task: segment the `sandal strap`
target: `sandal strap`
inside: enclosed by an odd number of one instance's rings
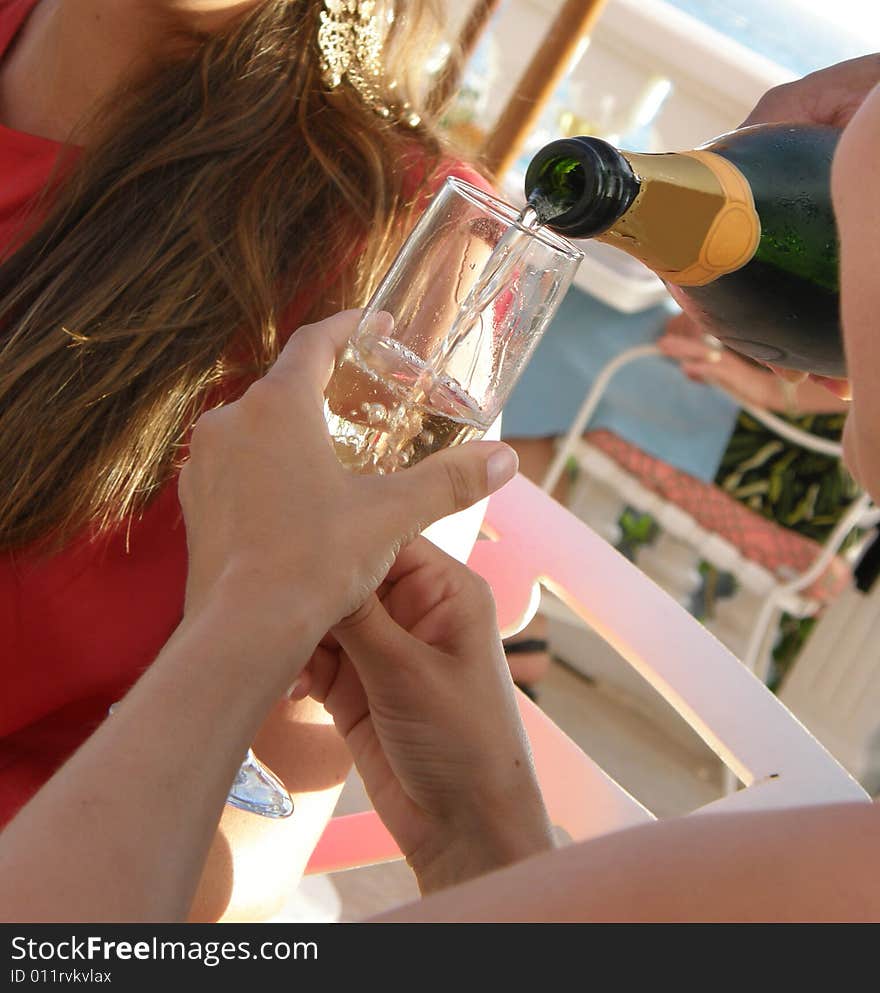
[[[507,642],[503,644],[505,654],[509,655],[530,653],[547,652],[549,647],[549,643],[546,639],[534,638],[528,638],[517,641]]]

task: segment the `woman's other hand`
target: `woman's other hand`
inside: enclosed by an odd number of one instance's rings
[[[240,400],[201,416],[193,433],[189,460],[181,473],[180,496],[186,522],[190,561],[185,612],[192,615],[218,587],[244,606],[249,620],[283,640],[290,638],[290,621],[305,622],[315,641],[342,618],[358,610],[382,582],[401,549],[428,524],[475,503],[503,485],[516,473],[516,458],[511,449],[499,442],[476,442],[442,451],[406,471],[387,476],[355,475],[342,467],[336,457],[323,416],[323,393],[339,351],[356,328],[360,311],[348,311],[296,331],[267,375],[251,386]]]
[[[423,893],[462,881],[552,847],[552,835],[541,797],[498,631],[492,595],[484,580],[421,538],[402,551],[381,590],[335,628],[314,654],[302,687],[323,703],[347,742],[374,806],[414,869]]]
[[[772,369],[742,357],[724,346],[712,336],[705,334],[697,323],[685,314],[680,314],[668,321],[664,334],[655,342],[662,353],[679,363],[684,374],[690,379],[719,387],[744,404],[774,412],[790,415],[809,413],[839,413],[848,411],[848,385],[845,381],[814,377],[792,370]]]

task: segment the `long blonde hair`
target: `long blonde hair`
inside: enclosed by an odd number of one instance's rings
[[[176,458],[194,419],[224,381],[223,395],[265,369],[278,351],[282,316],[291,301],[309,299],[307,319],[364,301],[405,233],[408,215],[421,192],[406,180],[417,170],[425,182],[440,158],[441,145],[426,121],[417,130],[379,117],[346,85],[328,93],[322,83],[316,40],[320,1],[266,0],[220,33],[200,40],[194,52],[161,67],[117,95],[99,122],[99,135],[52,196],[51,208],[23,244],[0,265],[0,549],[49,540],[54,548],[85,525],[111,529],[140,509],[175,470]],[[429,25],[439,23],[439,14],[430,0],[406,0],[386,49],[386,75],[396,79],[395,100],[408,89],[396,53],[405,52],[408,64],[420,70]]]

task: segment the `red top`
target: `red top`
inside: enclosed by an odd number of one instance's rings
[[[0,554],[0,827],[5,823],[106,717],[110,704],[121,698],[156,656],[177,625],[182,613],[186,573],[186,542],[175,482],[165,487],[129,531],[93,540],[85,534],[59,553],[42,561],[23,552]],[[0,126],[0,253],[14,242],[31,200],[43,189],[65,145]],[[6,51],[37,0],[0,0],[0,60]],[[451,171],[477,184],[483,181],[465,166]]]
[[[125,534],[92,542],[84,536],[53,557],[40,561],[21,553],[0,555],[0,822],[4,824],[105,717],[110,704],[121,697],[160,650],[181,617],[186,571],[186,544],[174,484],[161,493],[130,532],[127,548]],[[13,242],[33,198],[45,187],[64,145],[0,126],[0,252]],[[0,58],[6,51],[37,0],[0,0]]]

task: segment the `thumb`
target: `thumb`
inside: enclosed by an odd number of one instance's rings
[[[493,493],[513,478],[518,468],[518,458],[513,449],[501,442],[481,442],[474,441],[437,452],[415,466],[387,478],[394,488],[396,508],[399,518],[420,530],[433,522],[469,507]]]

